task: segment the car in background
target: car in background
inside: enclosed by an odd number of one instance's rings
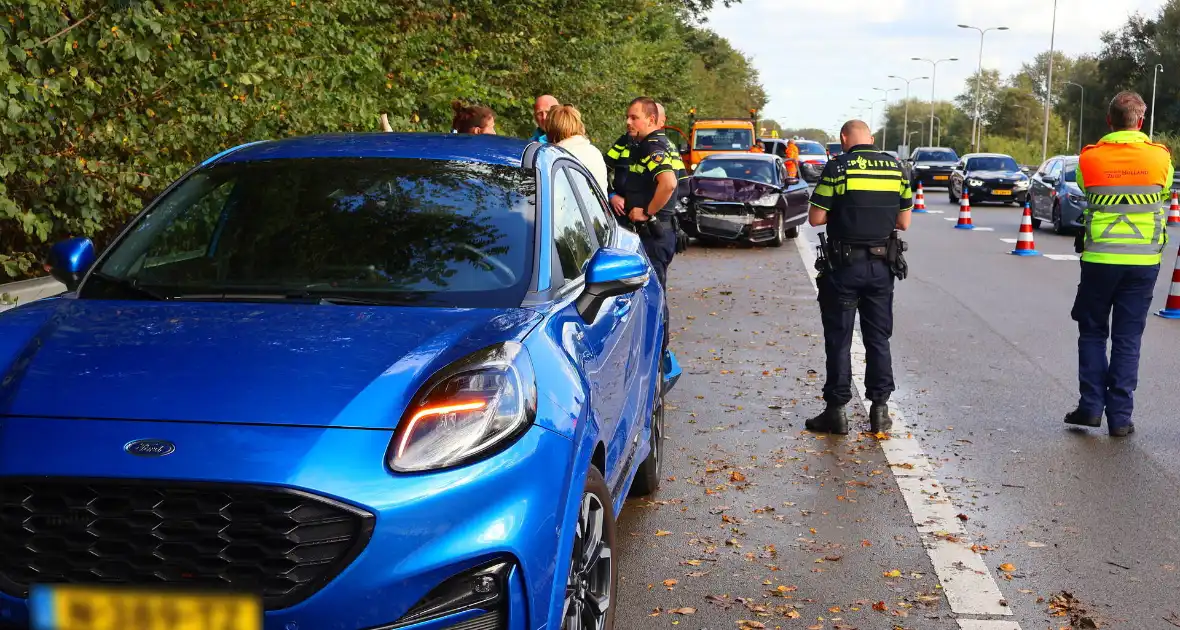
[[[771,154],[745,155],[726,154],[707,157],[690,178],[687,211],[682,220],[684,230],[690,235],[706,242],[745,242],[755,244],[765,243],[777,247],[798,236],[800,227],[807,219],[809,207],[809,186],[798,178],[788,178],[783,158]]]
[[[617,225],[589,171],[556,147],[502,136],[375,133],[299,137],[244,145],[212,157],[171,185],[100,254],[85,237],[62,241],[51,250],[52,273],[69,291],[0,313],[0,541],[0,626],[54,628],[56,611],[68,610],[74,619],[140,619],[131,626],[191,611],[239,630],[286,628],[512,629],[612,627],[619,565],[615,518],[628,495],[653,493],[661,482],[665,393],[680,373],[673,356],[660,350],[668,333],[663,292],[637,236]]]
[[[910,179],[910,170],[908,162],[900,158],[898,152],[890,150],[886,150],[882,152],[893,158],[897,163],[902,172],[902,177],[908,180]]]
[[[912,150],[908,163],[911,175],[911,184],[915,189],[920,182],[923,187],[940,187],[949,186],[951,172],[959,161],[959,157],[953,149],[941,147],[919,147]]]
[[[801,139],[795,139],[794,141],[799,151],[799,171],[803,179],[809,183],[817,183],[829,158],[827,150],[823,144],[813,141]],[[787,139],[762,138],[761,141],[766,152],[771,153],[785,160],[788,143]]]
[[[827,143],[826,146],[829,160],[834,158],[844,153],[841,142],[833,142],[831,143]]]
[[[1023,203],[1028,193],[1030,179],[1021,170],[1015,159],[1005,154],[987,153],[972,153],[962,157],[951,172],[947,198],[953,203],[958,203],[964,192],[968,192],[971,203],[984,202],[999,202],[1013,204]]]
[[[1043,221],[1051,223],[1056,233],[1065,234],[1082,229],[1082,214],[1087,207],[1087,201],[1077,182],[1077,167],[1079,158],[1075,155],[1058,155],[1050,158],[1043,163],[1032,176],[1029,188],[1028,195],[1033,227],[1038,229]]]

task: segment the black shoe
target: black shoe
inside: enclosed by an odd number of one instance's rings
[[[849,432],[847,419],[844,406],[840,406],[828,405],[822,413],[806,421],[805,428],[810,431],[821,433],[828,433],[844,435]]]
[[[889,412],[888,404],[884,402],[874,402],[871,407],[870,412],[870,429],[873,434],[890,432],[893,424]]]
[[[1064,422],[1068,424],[1090,427],[1100,427],[1102,423],[1102,418],[1091,416],[1083,412],[1079,409],[1076,409],[1068,413],[1065,417]]]
[[[1109,431],[1110,436],[1115,437],[1125,437],[1135,433],[1135,428],[1133,424],[1129,424],[1121,426],[1110,428]]]

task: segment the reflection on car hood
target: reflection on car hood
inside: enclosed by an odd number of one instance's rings
[[[526,309],[451,309],[416,307],[376,307],[257,303],[140,302],[49,298],[0,314],[0,419],[5,415],[78,418],[104,418],[393,428],[411,396],[431,373],[462,356],[496,342],[522,338],[541,317]]]
[[[690,182],[690,195],[695,198],[718,201],[741,202],[748,202],[755,201],[766,195],[778,191],[774,186],[750,180],[714,178],[703,178],[691,177]]]
[[[993,170],[975,170],[968,172],[967,177],[987,180],[1020,181],[1025,176],[1019,171]]]

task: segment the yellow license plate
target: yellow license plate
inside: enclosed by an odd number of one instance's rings
[[[949,180],[949,176],[945,175],[936,175],[932,178],[937,181],[945,180]]]
[[[993,190],[991,194],[1003,196],[1006,195],[1011,195],[1013,191],[1007,190]]]
[[[261,630],[263,616],[261,598],[248,595],[112,588],[71,585],[42,585],[34,588],[31,597],[31,611],[34,630]]]

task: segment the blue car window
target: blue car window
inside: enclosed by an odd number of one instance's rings
[[[573,188],[566,176],[566,170],[562,169],[554,175],[553,200],[554,236],[558,258],[560,262],[564,278],[569,281],[580,277],[585,271],[585,267],[594,250],[586,223],[578,204]]]
[[[606,204],[599,193],[595,192],[587,177],[580,172],[572,169],[566,169],[566,173],[580,197],[589,216],[600,246],[607,246],[612,242],[611,235],[612,226],[618,223],[610,217]]]
[[[105,278],[84,284],[79,297],[104,297],[103,285],[122,280],[177,300],[191,294],[292,294],[343,296],[390,304],[463,307],[472,306],[507,307],[521,304],[532,274],[535,181],[531,170],[478,163],[409,159],[356,159],[332,158],[271,160],[214,165],[190,176],[142,217],[97,268]]]
[[[1076,171],[1077,163],[1072,163],[1066,166],[1064,173],[1064,181],[1069,182],[1076,182]]]

